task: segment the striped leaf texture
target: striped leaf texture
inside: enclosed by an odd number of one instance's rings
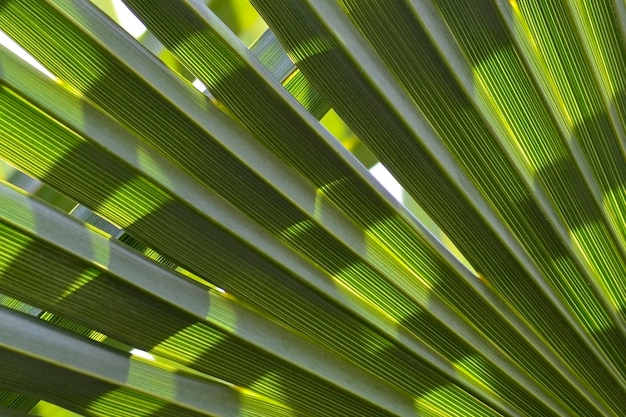
[[[0,0],[0,28],[50,72],[44,74],[0,47],[0,158],[30,180],[0,182],[0,415],[22,416],[41,400],[83,416],[346,417],[421,416],[626,417],[626,7],[624,0],[250,0],[269,29],[253,44],[233,32],[235,25],[257,26],[224,11],[251,6],[238,1],[123,0],[149,32],[135,39],[106,14],[108,9],[85,0]],[[403,205],[367,170],[379,160],[406,193]],[[342,121],[343,137],[319,120],[328,115]]]

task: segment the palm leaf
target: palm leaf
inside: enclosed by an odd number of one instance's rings
[[[90,415],[305,415],[309,416],[458,415],[583,416],[626,415],[625,300],[624,155],[624,51],[622,19],[609,0],[594,8],[577,0],[549,3],[480,1],[478,5],[440,1],[318,0],[252,1],[271,28],[250,50],[202,1],[125,1],[175,60],[209,89],[203,96],[87,1],[0,1],[0,27],[62,81],[52,81],[0,49],[0,158],[82,205],[82,220],[99,219],[90,226],[8,186],[0,188],[0,292],[44,311],[43,321],[3,308],[1,349],[10,365],[0,376],[0,388]],[[359,161],[380,160],[467,260],[470,270],[382,187]],[[370,151],[354,156],[317,121],[332,108]],[[150,362],[84,338],[96,334],[153,354]]]

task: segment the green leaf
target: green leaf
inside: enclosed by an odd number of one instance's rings
[[[256,405],[259,399],[225,384],[186,373],[155,362],[151,363],[130,357],[126,354],[113,350],[51,327],[44,322],[0,307],[2,330],[0,334],[0,356],[4,364],[0,372],[0,386],[11,386],[24,392],[37,395],[80,413],[110,416],[164,415],[179,416],[236,416],[248,406],[253,412],[263,408]],[[264,411],[272,410],[277,415],[294,415],[268,403]],[[72,390],[68,392],[66,385],[67,381],[73,381]],[[218,401],[203,401],[206,395],[213,397]],[[45,338],[46,343],[41,343],[41,338]]]
[[[619,391],[614,384],[622,384],[622,377],[615,375],[613,384],[598,369],[604,367],[609,373],[623,370],[615,353],[625,344],[622,323],[593,282],[593,275],[567,238],[566,230],[526,171],[519,156],[512,158],[504,141],[507,132],[485,107],[488,103],[473,82],[469,66],[443,33],[441,44],[433,45],[427,37],[441,34],[446,13],[455,13],[458,18],[471,16],[472,26],[464,25],[463,37],[473,39],[472,47],[488,47],[489,38],[477,40],[482,30],[498,32],[496,40],[507,43],[495,4],[479,8],[419,7],[401,3],[391,6],[374,1],[361,3],[346,1],[338,5],[327,2],[275,2],[255,1],[302,71],[398,179],[403,186],[438,223],[475,268],[531,323],[574,368],[584,368],[592,386],[601,386],[602,395],[610,396],[613,407],[621,408]],[[297,29],[273,23],[289,13],[302,23]],[[516,242],[502,229],[500,217],[515,234]],[[604,356],[591,344],[582,329],[595,339]],[[501,62],[498,74],[511,65]],[[475,217],[477,204],[483,218]],[[579,324],[572,322],[570,313],[579,319]],[[520,243],[531,258],[520,252]],[[374,27],[386,27],[386,31],[371,30]],[[498,253],[493,257],[484,257],[484,253]],[[605,364],[612,360],[617,368]],[[484,18],[473,17],[481,12]],[[494,209],[494,216],[485,218]],[[573,342],[582,337],[584,342]]]
[[[315,398],[337,401],[336,407],[345,407],[346,416],[368,412],[347,395],[334,391],[306,373],[341,385],[343,389],[383,408],[388,407],[402,415],[401,407],[412,409],[412,402],[364,373],[330,356],[324,356],[321,351],[223,297],[207,293],[202,287],[186,282],[183,278],[149,263],[94,232],[81,228],[70,219],[26,199],[8,188],[0,198],[6,210],[1,210],[0,217],[5,222],[0,229],[0,237],[7,251],[0,260],[3,273],[0,288],[16,297],[67,317],[80,320],[88,326],[138,348],[150,351],[200,371],[240,385],[246,385],[272,397],[281,397],[308,411],[326,407]],[[28,276],[33,277],[29,288],[22,287],[19,282]],[[50,271],[44,279],[35,278],[43,275],[38,268],[45,268]],[[318,392],[320,396],[306,397],[305,392]],[[365,415],[388,415],[380,412]],[[237,337],[246,343],[236,342]],[[37,230],[36,241],[32,235]],[[240,366],[232,366],[234,360]]]
[[[477,3],[398,0],[253,0],[271,29],[251,47],[239,29],[259,19],[236,12],[248,3],[188,1],[125,1],[152,32],[142,39],[156,57],[89,2],[69,0],[0,1],[0,26],[57,77],[57,82],[40,75],[0,49],[0,157],[46,186],[35,196],[79,202],[72,218],[10,187],[0,187],[0,292],[44,311],[41,321],[4,308],[0,348],[9,359],[0,384],[11,395],[32,394],[88,415],[395,415],[618,416],[626,414],[626,322],[624,318],[626,254],[624,218],[624,45],[626,8],[608,0],[594,7],[577,0],[546,3],[481,0]],[[380,159],[451,244],[448,248],[384,189],[364,167]],[[201,388],[172,396],[173,380],[227,393],[229,410],[209,410]],[[133,358],[120,352],[131,347],[149,352],[155,360]],[[189,85],[196,78],[209,88],[206,96]],[[108,378],[116,370],[138,378]]]
[[[271,269],[271,273],[256,268],[251,272],[244,272],[248,276],[261,277],[254,286],[241,282],[238,278],[239,272],[226,269],[226,260],[234,255],[224,251],[224,237],[218,242],[209,243],[206,237],[216,233],[210,232],[199,235],[192,240],[203,243],[201,247],[210,249],[218,259],[210,259],[215,263],[207,264],[208,259],[198,259],[189,252],[189,243],[184,239],[185,244],[181,245],[171,239],[183,230],[188,231],[196,230],[201,231],[201,223],[190,224],[185,226],[180,222],[190,222],[193,218],[192,214],[181,215],[173,211],[168,216],[172,225],[179,224],[170,229],[167,234],[168,242],[163,241],[159,243],[153,240],[162,233],[153,234],[157,231],[162,232],[162,222],[156,223],[150,221],[148,216],[144,214],[141,223],[144,230],[136,228],[137,224],[127,218],[125,220],[118,217],[121,215],[125,216],[132,211],[149,213],[149,209],[141,207],[142,202],[161,200],[165,197],[150,197],[142,192],[140,188],[135,187],[127,192],[129,196],[117,203],[136,205],[131,211],[120,212],[116,210],[110,211],[99,203],[102,197],[97,197],[89,205],[94,206],[101,205],[100,210],[116,220],[118,224],[129,222],[129,226],[123,225],[132,235],[146,238],[146,227],[152,228],[152,237],[148,238],[153,246],[165,248],[161,245],[168,245],[169,249],[164,250],[179,260],[182,265],[201,276],[210,276],[215,275],[223,282],[217,282],[218,286],[223,287],[260,307],[299,330],[309,335],[327,347],[340,352],[378,375],[383,368],[392,366],[397,369],[397,375],[389,374],[383,374],[387,379],[395,384],[399,384],[412,395],[419,395],[424,389],[422,384],[427,384],[425,375],[416,374],[415,365],[412,359],[404,359],[403,354],[396,348],[388,348],[386,352],[379,352],[381,348],[376,348],[373,352],[359,348],[353,349],[359,345],[358,340],[366,336],[370,344],[384,346],[388,343],[368,330],[352,323],[354,319],[344,316],[339,316],[339,310],[329,315],[327,303],[308,295],[305,305],[301,297],[296,293],[302,293],[303,289],[295,290],[285,286],[284,278],[276,279],[278,271]],[[479,357],[471,344],[479,343],[480,338],[476,335],[474,330],[458,321],[453,321],[455,328],[452,332],[437,322],[435,317],[444,313],[452,318],[452,311],[441,302],[433,298],[427,299],[422,295],[427,288],[416,288],[413,281],[413,276],[401,271],[404,266],[390,264],[390,258],[378,249],[376,241],[372,240],[369,244],[368,252],[363,252],[363,257],[374,256],[389,267],[387,276],[391,278],[394,271],[399,272],[404,276],[402,284],[407,292],[415,300],[411,302],[395,288],[374,275],[365,269],[367,275],[363,275],[364,268],[355,263],[356,268],[346,268],[344,261],[339,260],[339,265],[328,264],[331,271],[349,284],[349,290],[362,292],[365,297],[380,305],[380,308],[386,308],[395,320],[408,330],[405,336],[398,338],[395,322],[386,321],[372,315],[371,307],[365,306],[361,300],[346,297],[324,283],[325,278],[318,277],[314,274],[299,267],[294,271],[296,275],[308,280],[307,285],[314,285],[328,293],[332,291],[333,300],[350,309],[384,332],[387,337],[393,337],[421,360],[425,357],[439,361],[429,350],[433,348],[443,353],[448,360],[454,360],[465,375],[461,377],[462,384],[470,386],[472,390],[480,393],[476,387],[477,381],[482,388],[488,380],[495,380],[487,385],[499,396],[504,396],[506,392],[516,392],[509,387],[515,383],[509,376],[505,375]],[[75,182],[81,178],[89,178],[91,184],[103,184],[113,179],[96,181],[93,179],[108,173],[93,170],[98,166],[114,166],[114,162],[108,156],[105,162],[95,162],[91,165],[81,166],[77,160],[71,163],[74,170],[82,170],[73,172]],[[493,348],[483,342],[481,347],[492,352],[488,361],[496,361],[509,370],[518,374],[520,378],[525,378],[508,363],[508,359],[503,357]],[[391,297],[387,299],[379,293],[372,291],[371,279],[376,279],[381,288],[386,288]],[[265,294],[259,293],[257,285],[267,285],[267,282],[273,282],[272,291]],[[476,307],[491,309],[477,293],[474,302]],[[322,217],[335,221],[339,221],[340,217],[333,215],[330,206]],[[55,181],[55,186],[64,187],[63,183],[67,183],[66,172]],[[496,326],[511,334],[515,334],[517,331],[500,322]],[[532,387],[533,395],[538,395],[544,400],[551,402],[542,391]],[[30,164],[38,164],[41,157],[34,154],[34,149],[30,148],[32,156]],[[291,256],[288,264],[284,265],[293,270],[298,261]],[[537,400],[523,397],[513,400],[520,403],[528,402],[535,403]],[[547,360],[535,352],[533,360],[545,364]],[[404,305],[394,306],[390,301],[394,296],[397,301],[404,299]],[[532,352],[532,348],[518,335],[512,340],[518,340]],[[111,148],[111,141],[115,137],[110,135],[100,137],[108,141],[107,148]],[[291,240],[291,236],[278,229],[277,231],[283,239]],[[273,219],[265,217],[260,217],[258,213],[249,213],[259,220],[267,221]],[[284,251],[276,253],[271,257],[285,260]],[[453,373],[445,371],[449,378],[458,381],[460,377]],[[457,290],[466,295],[466,290],[473,291],[466,286],[461,285]],[[113,127],[92,129],[95,132],[112,131]],[[171,168],[156,170],[163,172],[170,172],[170,177],[165,182],[172,182]],[[266,240],[263,245],[254,244],[258,247],[277,246]],[[285,312],[283,307],[288,301],[292,307],[290,312]],[[467,341],[462,341],[453,332],[460,332]],[[189,189],[189,185],[173,187],[178,190]],[[319,252],[318,259],[322,260],[328,252]],[[430,312],[422,310],[428,303],[432,304],[428,308],[435,311]],[[48,91],[45,99],[50,100],[54,92]],[[92,193],[103,192],[91,186]],[[62,142],[68,145],[73,142],[68,138]],[[232,225],[232,221],[225,218],[224,224]],[[451,299],[458,299],[452,294],[448,293],[447,297]],[[211,209],[212,216],[218,215],[216,209]],[[237,223],[241,229],[245,220],[241,220]],[[499,399],[492,398],[488,401],[499,403]],[[19,146],[19,139],[15,138],[14,146]],[[232,250],[241,256],[241,251],[246,249]],[[399,377],[404,373],[415,377]],[[438,365],[440,369],[446,369],[447,365]],[[254,238],[259,243],[258,237],[251,236],[246,239]],[[128,138],[123,141],[128,143],[133,140]],[[315,212],[311,212],[311,218],[315,218]],[[433,268],[422,264],[421,268]],[[316,300],[317,308],[310,300]],[[415,301],[420,301],[422,306],[416,305]],[[95,114],[88,119],[96,120]],[[429,319],[419,320],[422,315]],[[284,213],[286,208],[283,204],[281,209]],[[242,272],[247,270],[241,268],[245,265],[239,265]],[[467,376],[475,381],[466,381]],[[343,221],[346,226],[350,231],[349,224]],[[441,256],[433,252],[430,256]],[[419,336],[421,340],[415,340],[415,335]],[[35,139],[31,137],[24,144]],[[250,258],[255,255],[250,254],[245,257]],[[307,314],[299,318],[297,314]],[[23,71],[17,71],[16,74],[23,74]],[[156,161],[152,155],[149,160]],[[51,174],[46,177],[51,181]],[[303,183],[301,190],[306,190]],[[447,273],[444,268],[440,273]],[[358,335],[362,330],[365,335]],[[254,210],[260,209],[257,204]],[[493,395],[490,391],[487,398]],[[35,165],[31,165],[30,169],[34,169]],[[355,329],[363,329],[355,333]],[[360,261],[363,266],[371,269]],[[118,168],[117,173],[123,172]],[[82,180],[82,187],[86,186]],[[340,321],[336,317],[343,317]],[[337,258],[328,258],[332,261]],[[73,194],[77,191],[67,192]],[[64,163],[69,165],[69,160]],[[535,405],[531,407],[543,407]],[[167,214],[164,210],[162,215]],[[343,347],[348,346],[350,350]],[[467,362],[471,356],[471,361]]]

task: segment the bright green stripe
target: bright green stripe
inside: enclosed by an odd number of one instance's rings
[[[25,287],[29,292],[34,291],[38,289],[44,291],[45,294],[49,295],[54,293],[50,288],[33,286],[34,287]],[[132,200],[137,203],[137,202],[141,202],[141,198],[142,192],[136,189],[131,191],[130,196],[132,196]],[[77,319],[81,317],[84,314],[91,316],[97,313],[97,310],[90,310],[77,315]],[[124,329],[119,322],[117,323],[114,329],[107,333],[112,334],[114,333],[110,333],[116,330],[119,331],[124,331]],[[126,299],[127,296],[122,296],[122,294],[118,294],[113,298],[121,300]],[[110,172],[115,163],[109,162],[106,170]],[[131,305],[136,304],[137,300],[128,299],[126,304]],[[77,167],[75,173],[78,177],[82,177],[81,172]],[[81,284],[78,282],[73,284],[74,288],[80,288]],[[231,263],[225,262],[225,265],[234,265],[236,261],[233,260],[229,262]],[[264,290],[269,294],[272,290],[271,286]],[[242,270],[243,277],[250,274],[244,270]],[[155,312],[152,317],[158,317],[162,314]],[[132,210],[124,210],[125,214],[134,211]],[[54,129],[48,132],[52,135],[54,134]],[[71,144],[66,137],[65,143]],[[148,320],[145,318],[141,320],[138,320],[139,322]],[[230,271],[230,273],[237,273],[236,269],[235,271]],[[258,291],[259,287],[255,287],[255,291]],[[90,281],[81,281],[85,284]],[[94,183],[93,178],[89,183]],[[74,183],[78,186],[80,186],[80,183]],[[179,227],[173,226],[175,229],[179,229]],[[86,176],[87,180],[89,180],[89,176]],[[118,203],[113,206],[118,207]],[[132,331],[128,330],[126,332],[131,332],[132,335]],[[117,168],[115,171],[120,172]],[[62,137],[62,135],[58,135],[58,137]],[[222,245],[225,242],[221,241]],[[38,155],[32,155],[36,157]],[[99,184],[96,181],[95,184]],[[332,321],[329,323],[332,324]]]
[[[426,109],[425,111],[431,111],[430,116],[431,120],[435,118],[433,123],[437,123],[437,118],[444,114],[446,119],[442,119],[442,126],[446,128],[450,126],[457,133],[454,135],[444,130],[440,137],[445,138],[447,137],[454,138],[459,136],[459,132],[469,132],[469,136],[458,141],[464,145],[476,140],[481,135],[461,125],[455,126],[456,118],[441,110],[447,99],[442,99],[444,104],[438,107],[432,102],[436,100],[436,95],[430,96],[426,93],[432,91],[428,86],[435,86],[435,92],[438,96],[450,82],[433,80],[429,80],[430,71],[425,73],[413,74],[411,72],[398,75],[407,84],[404,84],[408,91],[412,92],[412,97]],[[404,57],[402,61],[394,62],[393,48],[383,47],[381,42],[380,50],[389,66],[397,71],[401,71],[405,68],[411,71],[417,68],[422,68],[427,65],[428,60],[424,58],[429,55],[425,52],[415,54],[399,53],[396,55]],[[556,275],[559,271],[553,271],[551,275],[557,288],[562,288],[561,295],[566,298],[578,297],[587,290],[587,281],[584,276],[580,280],[583,284],[576,287],[569,291],[570,286],[559,283],[563,280],[571,281],[574,268],[563,265],[567,272],[560,277]],[[501,207],[501,210],[507,210],[506,206],[502,209],[503,205],[497,203],[505,203],[503,196],[513,188],[511,183],[499,190],[493,186],[502,175],[502,171],[506,165],[501,164],[495,168],[493,177],[486,177],[486,182],[491,189],[486,189],[487,192],[497,196],[494,205]],[[401,45],[402,39],[406,39],[407,44],[415,50],[415,45],[423,45],[424,41],[410,38],[407,34],[407,28],[403,28],[398,22],[402,21],[399,14],[390,20],[397,22],[393,27],[397,29],[401,35],[390,44],[394,45]],[[479,162],[470,159],[467,166],[468,171],[475,173],[473,178],[485,176],[485,167],[488,167],[496,158],[492,155],[487,154],[484,160]],[[489,17],[473,19],[467,19],[467,15],[468,11],[459,9],[456,5],[453,9],[458,12],[463,22],[471,22],[480,21],[489,22],[490,27],[494,27],[494,19]],[[607,320],[602,318],[604,313],[599,305],[593,310],[580,318],[585,323],[589,323],[589,319],[596,317],[603,321]],[[574,301],[574,311],[582,311],[581,306],[588,307],[594,300],[592,295],[589,295],[585,298],[580,298]],[[536,220],[542,216],[536,216],[524,224],[518,226],[517,225],[518,236],[523,236],[523,230],[530,226],[534,227],[542,222]],[[505,217],[518,221],[524,211],[517,211],[517,197],[509,203],[516,210],[510,213]],[[472,154],[472,150],[466,146],[462,146],[456,153],[466,158]],[[486,154],[485,150],[489,148],[484,143],[479,145],[474,153],[478,158],[482,154]],[[540,239],[545,240],[547,236],[539,233],[549,229],[546,224],[533,234]],[[546,246],[547,252],[549,257],[554,247],[558,247],[560,243],[553,240],[552,244]],[[503,74],[504,62],[500,62],[493,72],[497,74]],[[412,56],[416,57],[416,62],[403,66],[407,56]],[[363,32],[374,36],[379,33],[367,27],[363,27]],[[432,74],[440,75],[446,72],[446,68],[440,68],[432,71]],[[471,45],[475,47],[480,44],[477,40],[478,37],[472,40]],[[414,80],[424,80],[424,83],[418,86],[412,86],[415,84]],[[538,240],[532,238],[525,241],[531,245]],[[472,31],[464,26],[463,34],[466,35]],[[481,6],[471,10],[477,10],[484,11],[487,6]],[[382,11],[378,10],[375,14],[379,20]],[[609,352],[614,348],[609,344],[605,349]],[[613,344],[620,343],[619,339],[611,341]],[[361,15],[352,14],[357,20]],[[385,45],[388,45],[388,38],[384,38]],[[454,147],[457,143],[452,143],[450,146]],[[370,16],[370,14],[364,14],[361,16]],[[484,40],[484,35],[479,37]],[[539,255],[545,259],[545,255]],[[516,229],[515,223],[512,228]],[[597,328],[593,325],[592,330]],[[415,91],[410,89],[415,87]],[[557,393],[560,391],[552,391]]]
[[[135,190],[133,194],[134,196],[133,200],[131,201],[140,200],[139,196],[141,194],[137,194],[141,192],[139,190]],[[77,174],[77,180],[82,177],[82,175],[78,175],[78,172]],[[109,170],[113,167],[112,162],[109,166]],[[190,216],[181,216],[184,218],[188,218]],[[72,141],[68,142],[67,137],[65,140],[68,143],[72,143],[70,142]],[[333,324],[331,320],[329,320],[330,324]],[[225,242],[221,241],[222,245]],[[188,247],[185,248],[188,250]],[[270,292],[268,289],[268,293]],[[321,330],[324,331],[324,329]],[[177,229],[179,228],[174,228]]]
[[[618,231],[623,251],[626,246],[626,237],[623,219],[626,212],[625,200],[612,197],[624,193],[625,174],[621,168],[626,162],[624,157],[625,149],[624,144],[626,120],[626,80],[623,74],[623,69],[626,64],[626,54],[623,43],[623,35],[620,35],[619,20],[616,9],[607,2],[601,2],[594,7],[584,2],[576,1],[569,4],[573,20],[576,24],[586,52],[590,69],[593,73],[601,95],[607,117],[611,120],[616,131],[613,143],[605,144],[594,139],[593,145],[597,147],[597,153],[606,155],[602,167],[595,165],[597,174],[600,178],[605,191],[604,201],[611,219],[611,226]],[[615,280],[606,284],[609,288],[608,293],[612,296],[623,313],[626,296],[626,284],[621,280]],[[609,150],[609,155],[602,151],[602,147]]]
[[[40,314],[41,310],[35,307],[29,305],[18,300],[12,298],[5,295],[0,294],[0,305],[15,310],[28,314],[36,316]]]
[[[515,90],[514,85],[520,85],[519,81],[514,79],[515,71],[510,71],[510,48],[506,46],[505,35],[501,32],[497,32],[497,17],[488,13],[490,7],[486,4],[477,7],[472,6],[471,10],[453,6],[442,6],[449,25],[454,28],[463,25],[457,33],[462,39],[470,53],[480,61],[472,63],[482,69],[479,75],[483,78],[489,78],[489,74],[505,74],[510,76],[509,80],[499,79],[494,80],[492,84],[505,91],[509,96],[511,90]],[[598,323],[606,323],[608,319],[600,304],[596,304],[595,309],[590,308],[596,302],[593,293],[589,291],[587,274],[583,270],[576,287],[570,287],[573,277],[580,273],[575,272],[577,260],[569,261],[571,266],[563,265],[563,259],[559,259],[564,272],[560,274],[559,268],[553,268],[547,275],[565,300],[571,300],[569,304],[589,330],[596,331]],[[430,107],[434,108],[429,119],[435,119],[434,124],[441,113],[441,109],[432,104],[433,97],[429,97],[425,90],[428,90],[429,84],[437,89],[437,93],[443,90],[442,86],[453,84],[449,82],[443,82],[429,81],[427,77],[429,73],[412,74],[408,73],[405,79],[405,88],[409,91],[414,88],[412,96],[427,112]],[[503,196],[510,192],[511,184],[500,190],[493,187],[498,177],[502,176],[503,165],[496,167],[492,179],[485,175],[485,169],[495,158],[491,155],[478,163],[470,159],[467,166],[468,172],[474,172],[474,178],[485,177],[488,185],[491,189],[485,188],[486,192],[494,194],[494,205],[501,207],[501,210],[507,210]],[[547,242],[544,253],[533,251],[538,242],[545,241],[552,235],[544,233],[550,228],[546,225],[535,230],[525,245],[530,248],[530,252],[544,259],[544,265],[550,265],[552,252],[561,245],[560,253],[566,251],[558,241]],[[380,46],[379,50],[391,67],[398,71],[422,68],[426,65],[428,53],[412,54],[400,54],[396,55],[419,57],[418,61],[403,67],[404,62],[393,62],[392,48]],[[605,230],[601,230],[594,235],[595,239],[582,239],[590,243],[584,247],[597,253],[598,239],[605,244],[604,252],[612,253],[614,270],[618,269],[620,263],[619,256],[610,240],[610,236]],[[608,354],[612,357],[612,353],[624,344],[619,334],[608,340],[601,335],[596,338]],[[517,231],[518,236],[524,236],[524,230],[541,225],[541,221],[537,221],[539,215],[518,226],[513,223],[513,229]],[[403,28],[401,37],[390,44],[399,45],[403,37],[412,45],[420,45],[425,42],[407,36],[407,29]],[[572,187],[557,189],[561,194],[556,199],[563,195],[567,196],[574,189],[574,195],[581,194],[575,182]],[[575,201],[576,207],[586,209],[585,215],[593,214],[593,202],[585,204]],[[517,222],[522,215],[523,210],[515,210],[504,216]],[[454,126],[455,116],[450,117],[449,112],[444,113],[443,126]],[[461,141],[464,144],[475,142],[481,135],[470,131],[470,135]],[[469,157],[470,148],[463,146],[457,153],[460,159]],[[531,113],[533,106],[529,106],[529,101],[524,101],[524,109],[520,107],[519,111],[526,114]],[[474,153],[478,157],[488,149],[486,145],[480,144]],[[455,129],[457,138],[460,132],[464,132],[468,130],[461,125]],[[468,13],[481,13],[484,15],[468,19]],[[378,32],[365,28],[363,32],[375,36]],[[434,75],[445,73],[445,67],[433,71]],[[421,87],[414,87],[415,81],[419,81],[427,79]],[[481,25],[475,22],[485,22],[486,31],[480,33]],[[491,34],[495,40],[495,45],[486,44]],[[536,120],[527,119],[521,123],[536,124]],[[441,138],[456,137],[444,131]],[[594,262],[594,266],[603,267],[607,262]],[[528,84],[520,90],[532,91],[532,86]],[[545,143],[545,134],[536,138]],[[400,18],[396,15],[396,27],[400,26]],[[515,208],[518,203],[513,199],[510,204]],[[515,114],[511,114],[508,120],[515,119]],[[543,149],[543,155],[551,155]],[[575,213],[573,221],[579,221]],[[519,94],[522,101],[525,95]],[[499,110],[508,106],[504,104]],[[471,26],[465,23],[473,22]],[[449,145],[455,147],[456,143]],[[375,13],[378,17],[381,13]],[[530,111],[525,108],[530,107]]]
[[[303,106],[306,110],[312,114],[315,118],[320,119],[327,113],[330,108],[315,89],[310,84],[304,75],[298,70],[283,83],[286,90],[290,92]]]
[[[65,329],[90,339],[100,342],[104,341],[106,335],[68,319],[63,317],[58,316],[49,312],[45,312],[41,314],[40,319],[41,319],[57,326]]]
[[[107,333],[112,334],[119,338],[128,337],[128,334],[137,334],[139,333],[137,328],[128,328],[117,319],[112,328],[107,329]],[[118,317],[131,317],[127,320],[131,321],[127,325],[132,325],[134,326],[138,323],[143,323],[150,322],[155,320],[163,325],[163,310],[159,313],[155,312],[150,314],[146,317],[138,318],[132,317],[132,315],[128,316],[129,313],[122,314]],[[136,293],[134,297],[125,293],[118,293],[116,294],[103,297],[103,298],[116,300],[123,305],[132,305],[139,310],[139,297]],[[93,311],[86,311],[82,312],[78,312],[76,317],[93,317],[94,315]],[[201,343],[198,345],[191,344],[196,347],[192,349],[202,349],[202,346],[206,346],[206,338],[202,338],[196,343]],[[43,289],[45,297],[58,292],[49,287]],[[31,292],[36,288],[27,289],[25,297],[32,296]],[[188,350],[183,357],[189,358],[194,357]],[[147,348],[139,343],[142,342],[134,341],[133,345]],[[76,301],[77,304],[84,307],[88,303]],[[61,271],[60,276],[68,276],[67,272]],[[165,314],[165,317],[173,317],[173,313]],[[120,331],[127,333],[126,336],[117,334]],[[104,276],[100,276],[97,282],[102,282]],[[34,275],[38,276],[41,274],[31,273],[29,271],[29,275]],[[57,259],[61,258],[58,254],[52,258]],[[421,382],[424,382],[424,376],[422,373],[421,378]],[[15,237],[10,240],[16,242],[17,241]],[[106,323],[110,322],[108,314]],[[35,265],[40,264],[37,262],[31,262]],[[103,284],[106,289],[110,286],[104,284]],[[23,265],[29,265],[32,263],[28,262]],[[154,319],[150,319],[147,317],[154,317]],[[72,286],[77,287],[76,283]]]

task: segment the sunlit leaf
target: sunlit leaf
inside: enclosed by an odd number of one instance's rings
[[[0,27],[54,75],[50,79],[0,48],[0,157],[13,167],[4,169],[0,189],[0,368],[0,407],[27,412],[39,398],[80,414],[111,416],[525,416],[626,416],[626,244],[626,46],[626,6],[620,1],[559,1],[333,0],[172,1],[124,0],[134,17],[118,2],[0,0]],[[380,161],[397,183],[393,193],[375,179],[369,168]]]

